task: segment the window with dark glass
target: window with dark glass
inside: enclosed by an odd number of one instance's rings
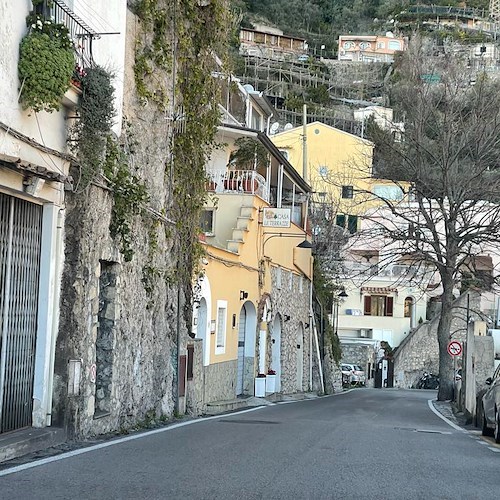
[[[353,197],[353,186],[345,185],[346,186],[342,186],[342,198],[347,199],[352,199]]]

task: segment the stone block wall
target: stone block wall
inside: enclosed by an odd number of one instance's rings
[[[205,385],[204,404],[219,401],[231,400],[236,398],[237,368],[237,360],[228,361],[219,363],[215,363],[204,367],[205,377],[204,375]]]
[[[372,345],[365,345],[353,343],[351,344],[342,342],[341,346],[342,350],[342,362],[352,364],[356,364],[362,367],[365,372],[366,378],[366,385],[373,387],[373,380],[371,377],[371,372],[374,368],[375,358],[375,352]]]
[[[422,324],[408,335],[395,352],[394,359],[394,387],[411,388],[418,382],[424,371],[439,374],[439,350],[437,338],[437,331],[439,316],[435,316],[431,321]],[[451,328],[452,338],[463,342],[466,336],[467,316],[467,293],[456,299],[453,304],[453,318]],[[470,299],[469,306],[471,319],[480,319],[479,311],[480,297],[477,293],[470,292]]]
[[[191,380],[187,379],[186,386],[186,412],[192,415],[198,415],[202,413],[204,408],[204,380],[203,357],[203,339],[194,339],[188,342],[188,345],[193,348],[193,376]]]
[[[310,337],[313,329],[304,327],[310,322],[309,313],[309,304],[310,282],[303,279],[301,289],[299,276],[286,270],[281,269],[281,286],[278,286],[277,271],[276,266],[271,266],[272,286],[271,297],[273,320],[278,313],[282,319],[281,326],[281,393],[292,393],[297,392],[297,336],[302,324],[304,336],[301,349],[303,350],[302,392],[309,390],[310,384]],[[268,324],[267,353],[267,366],[270,366],[271,352],[272,321]],[[319,377],[316,369],[313,378],[313,386],[315,390],[319,390]],[[313,339],[313,364],[316,352]],[[283,321],[284,316],[291,316],[289,321]]]
[[[333,359],[331,352],[331,348],[327,345],[325,348],[325,357],[323,361],[324,367],[324,373],[325,393],[330,394],[342,391],[342,375],[340,367]]]
[[[152,213],[162,214],[171,191],[165,176],[165,163],[169,149],[169,132],[164,112],[140,102],[136,96],[133,68],[135,42],[142,27],[128,11],[125,77],[124,114],[128,120],[123,130],[129,144],[133,144],[132,172],[145,183],[150,198],[142,214],[133,217],[130,237],[134,254],[131,262],[126,262],[120,252],[120,240],[111,236],[110,227],[113,205],[113,193],[97,181],[87,187],[66,195],[65,246],[65,261],[61,287],[60,322],[55,357],[53,412],[53,425],[65,426],[70,437],[80,438],[130,428],[159,416],[173,417],[177,392],[177,339],[180,338],[180,354],[186,354],[188,317],[184,314],[190,283],[177,284],[167,276],[175,275],[176,256],[173,250],[176,236],[170,224]],[[68,392],[68,364],[71,359],[81,363],[81,376],[76,393]],[[199,408],[198,395],[193,395],[191,409]],[[113,275],[113,286],[105,286],[110,270]],[[78,180],[81,174],[76,167],[73,176]]]

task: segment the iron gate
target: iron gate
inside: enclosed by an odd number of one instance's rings
[[[32,420],[33,390],[36,338],[42,219],[42,206],[31,203],[0,193],[0,433],[31,426]]]

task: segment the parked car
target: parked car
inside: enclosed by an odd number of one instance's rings
[[[488,436],[494,436],[495,442],[500,444],[500,364],[495,371],[493,377],[489,377],[486,381],[488,387],[480,392],[478,396],[476,412],[476,422],[481,426],[483,435]]]
[[[341,366],[343,384],[345,379],[347,384],[365,385],[366,381],[366,376],[364,371],[362,367],[358,365],[347,363],[342,363]]]

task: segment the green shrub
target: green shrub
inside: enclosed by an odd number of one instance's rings
[[[35,18],[30,31],[21,41],[19,55],[18,72],[22,87],[21,86],[20,100],[25,108],[31,108],[35,111],[43,110],[51,112],[60,108],[62,98],[69,87],[70,81],[74,71],[75,65],[74,53],[71,41],[68,36],[67,28],[61,25]]]

